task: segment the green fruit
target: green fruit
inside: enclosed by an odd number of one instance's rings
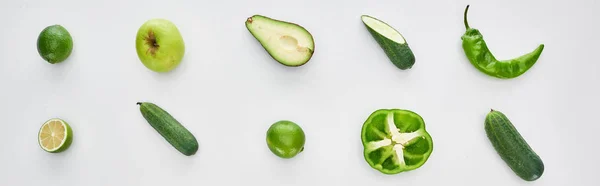
[[[492,110],[486,117],[485,122],[485,130],[488,138],[497,152],[506,164],[522,179],[528,181],[534,181],[541,177],[544,171],[544,165],[541,159],[532,149],[520,134],[508,118],[501,112]]]
[[[372,36],[377,42],[394,65],[398,68],[404,70],[412,68],[415,62],[415,57],[403,36],[397,31],[389,25],[382,21],[364,14],[361,18],[367,29]]]
[[[69,148],[72,142],[73,134],[72,130],[68,123],[61,119],[57,118],[52,118],[44,123],[41,127],[38,133],[38,142],[41,148],[46,151],[52,153],[57,153],[62,152]]]
[[[250,33],[256,38],[273,59],[284,65],[294,67],[303,65],[311,59],[315,49],[314,41],[312,35],[303,27],[294,23],[277,20],[260,15],[255,15],[246,19],[245,24]]]
[[[54,64],[62,62],[67,59],[70,55],[72,51],[73,47],[73,42],[72,38],[70,34],[63,26],[59,25],[51,25],[42,30],[38,37],[37,42],[37,49],[40,56],[46,61],[51,64]]]
[[[172,116],[169,113],[158,106],[152,103],[146,102],[139,102],[136,104],[140,105],[140,110],[143,116],[152,127],[167,141],[176,149],[186,156],[190,156],[195,154],[198,149],[198,144],[196,139],[193,134],[189,131],[182,125]]]
[[[536,64],[545,47],[545,44],[540,44],[532,51],[512,59],[498,60],[488,46],[486,40],[480,30],[469,26],[467,16],[470,5],[467,5],[463,14],[463,22],[466,30],[461,37],[463,51],[466,57],[472,65],[479,71],[489,76],[501,79],[509,79],[518,77],[525,73]]]
[[[433,142],[432,138],[426,129],[425,123],[422,117],[413,111],[400,109],[380,109],[373,112],[363,124],[361,132],[361,138],[364,149],[363,152],[364,157],[368,164],[373,168],[384,174],[397,174],[402,172],[414,170],[425,164],[429,158],[433,150]]]
[[[144,23],[138,30],[136,40],[136,48],[137,54],[144,66],[153,71],[158,72],[167,72],[172,70],[180,64],[185,52],[185,45],[182,37],[177,27],[170,21],[163,19],[151,19]]]
[[[271,125],[267,132],[266,139],[268,147],[272,153],[279,157],[284,158],[291,158],[295,156],[304,150],[305,139],[305,135],[301,127],[295,123],[287,120],[283,120],[275,123]]]

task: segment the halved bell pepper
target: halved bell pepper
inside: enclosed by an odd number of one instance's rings
[[[362,143],[364,147],[364,158],[371,167],[385,174],[395,174],[416,169],[422,166],[428,159],[433,150],[433,140],[425,128],[425,124],[421,116],[412,111],[399,109],[381,109],[372,113],[363,125],[361,133]]]

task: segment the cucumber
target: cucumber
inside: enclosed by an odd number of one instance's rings
[[[169,113],[158,106],[152,103],[146,102],[139,102],[136,104],[140,105],[140,110],[143,116],[152,127],[176,149],[183,154],[187,156],[194,155],[198,149],[198,144],[196,139],[193,134],[189,131],[182,125],[173,117]]]
[[[486,117],[485,122],[485,130],[490,141],[497,152],[506,164],[511,168],[514,173],[524,180],[529,181],[534,181],[541,177],[544,171],[544,165],[541,159],[531,148],[507,117],[499,111],[491,110]]]
[[[369,32],[383,50],[392,63],[398,68],[402,70],[406,70],[411,68],[415,63],[415,57],[412,51],[408,45],[404,37],[396,30],[392,27],[386,23],[373,17],[366,15],[362,15],[361,18],[364,24]]]

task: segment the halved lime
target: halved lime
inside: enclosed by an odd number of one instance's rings
[[[38,136],[38,142],[41,148],[47,152],[56,153],[61,152],[67,149],[71,145],[72,139],[72,130],[70,126],[63,120],[58,118],[54,118],[45,122],[40,129]]]

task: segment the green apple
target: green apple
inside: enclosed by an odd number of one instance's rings
[[[172,70],[180,64],[185,52],[185,45],[181,34],[175,24],[174,24],[168,20],[158,18],[149,20],[140,27],[137,33],[136,40],[136,48],[138,56],[144,66],[153,71],[158,72],[167,72]]]

